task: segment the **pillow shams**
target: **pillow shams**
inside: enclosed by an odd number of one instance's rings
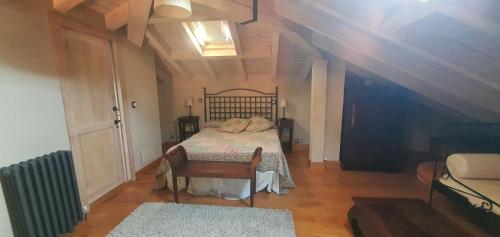
[[[207,128],[218,128],[226,121],[209,121],[203,124],[205,125],[202,127]]]
[[[233,118],[226,121],[219,127],[217,129],[220,131],[228,132],[237,134],[245,130],[245,129],[248,125],[250,122],[250,120],[246,119],[237,118]]]
[[[265,118],[259,117],[253,117],[251,118],[250,119],[250,124],[246,127],[246,131],[251,132],[259,132],[267,130],[275,127],[275,124],[271,121]]]

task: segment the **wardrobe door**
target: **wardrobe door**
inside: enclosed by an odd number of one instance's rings
[[[375,152],[378,166],[377,170],[392,172],[396,172],[400,170],[405,162],[405,158],[402,153],[402,141],[406,109],[406,94],[398,91],[394,91],[392,93],[381,95],[378,101],[378,120],[376,123],[377,130],[375,140],[376,138],[376,150]]]
[[[345,85],[342,135],[341,142],[341,150],[340,159],[342,168],[348,170],[396,171],[397,171],[403,162],[401,154],[401,144],[405,107],[405,90],[400,87],[391,85],[386,82],[379,82],[350,75],[347,79]]]
[[[373,156],[376,146],[376,121],[378,104],[376,95],[371,88],[367,88],[356,80],[345,81],[346,83],[343,118],[343,124],[341,146],[341,164],[343,169],[370,169],[377,164]]]

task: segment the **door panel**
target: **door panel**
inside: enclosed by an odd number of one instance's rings
[[[121,179],[119,169],[119,164],[111,159],[101,159],[104,157],[111,157],[115,156],[117,152],[118,144],[114,144],[116,135],[112,125],[111,128],[99,130],[84,134],[80,134],[78,139],[81,150],[80,154],[83,159],[83,167],[86,172],[86,179],[87,191],[90,200],[94,200],[98,198],[103,194],[120,184]]]
[[[406,96],[406,90],[391,83],[380,79],[375,80],[363,78],[349,73],[345,85],[345,94],[343,114],[343,120],[340,161],[343,169],[354,170],[391,171],[398,171],[404,161],[401,155],[401,146]]]
[[[64,29],[61,35],[64,49],[62,51],[64,62],[64,77],[61,84],[72,149],[78,176],[79,185],[84,203],[90,203],[116,187],[124,181],[124,155],[120,130],[122,125],[114,126],[117,115],[113,110],[114,105],[118,108],[112,46],[110,41],[68,29]]]

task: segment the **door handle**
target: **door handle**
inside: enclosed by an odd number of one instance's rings
[[[121,117],[119,108],[117,106],[113,106],[112,109],[115,113],[117,118],[114,121],[114,123],[116,126],[118,128],[121,121],[120,119]]]

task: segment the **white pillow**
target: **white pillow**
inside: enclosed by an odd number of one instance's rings
[[[206,128],[218,128],[225,122],[223,121],[209,121],[205,123],[204,123],[203,127]]]
[[[220,127],[217,128],[218,130],[226,132],[234,133],[236,134],[241,132],[244,131],[250,122],[250,120],[249,119],[235,118],[231,118],[223,123]]]
[[[449,156],[446,162],[447,167],[451,174],[455,177],[469,179],[500,179],[500,154],[483,154],[471,153],[469,154],[453,154]]]
[[[245,130],[249,132],[259,132],[267,130],[275,127],[275,124],[271,121],[265,118],[259,117],[253,117],[251,118],[250,119],[250,123],[246,128]]]

